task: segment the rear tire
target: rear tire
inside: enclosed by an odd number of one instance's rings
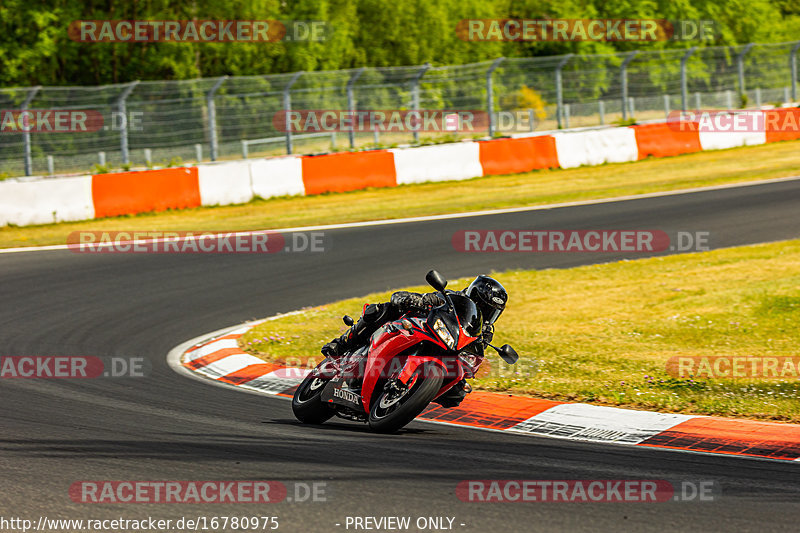
[[[313,373],[309,373],[297,388],[292,399],[292,409],[295,416],[300,422],[308,424],[319,424],[323,423],[332,417],[335,413],[334,408],[327,403],[321,401],[321,396],[322,392],[330,380],[313,376]]]
[[[370,411],[368,422],[371,430],[380,433],[392,433],[402,428],[414,419],[428,406],[442,386],[444,375],[442,370],[438,365],[426,364],[417,369],[415,373],[416,378],[409,390],[399,398],[393,397],[394,392],[383,389],[373,401]]]

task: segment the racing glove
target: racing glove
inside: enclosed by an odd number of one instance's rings
[[[410,311],[424,311],[430,307],[442,305],[444,302],[440,296],[436,293],[430,293],[422,294],[403,291],[398,291],[393,294],[390,301],[393,306],[401,313],[406,313]]]
[[[484,348],[488,347],[488,345],[492,342],[493,338],[493,325],[489,324],[484,324],[482,332],[480,338],[480,340]]]

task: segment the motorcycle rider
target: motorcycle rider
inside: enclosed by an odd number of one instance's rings
[[[360,319],[341,336],[324,345],[320,351],[327,357],[337,358],[366,343],[370,336],[382,326],[391,321],[396,320],[405,314],[426,315],[430,309],[445,304],[443,298],[436,292],[422,294],[404,291],[393,292],[389,302],[366,305]],[[494,324],[505,308],[508,297],[507,291],[497,280],[485,275],[479,275],[464,289],[458,293],[468,297],[474,302],[481,313],[483,320],[482,332],[479,338],[482,348],[486,348],[493,338]],[[445,407],[454,407],[460,404],[470,390],[464,379],[434,401]]]

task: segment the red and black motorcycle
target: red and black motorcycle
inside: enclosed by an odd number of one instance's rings
[[[472,300],[461,294],[445,290],[447,282],[437,271],[429,271],[425,280],[444,297],[445,304],[431,309],[427,317],[404,316],[381,327],[372,335],[369,343],[337,358],[327,358],[307,375],[294,394],[292,404],[294,415],[303,423],[320,424],[335,415],[346,419],[367,422],[373,431],[385,433],[397,431],[418,416],[429,404],[463,379],[473,377],[484,358],[483,347],[479,339],[483,323],[480,312]],[[519,357],[512,347],[507,344],[499,348],[492,346],[507,363],[514,364]],[[353,324],[352,318],[345,316],[343,321],[349,326]]]

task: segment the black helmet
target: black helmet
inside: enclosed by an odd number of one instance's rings
[[[493,324],[504,310],[508,297],[507,291],[497,280],[485,275],[479,275],[475,279],[465,290],[466,296],[473,300],[480,311],[486,324]]]

